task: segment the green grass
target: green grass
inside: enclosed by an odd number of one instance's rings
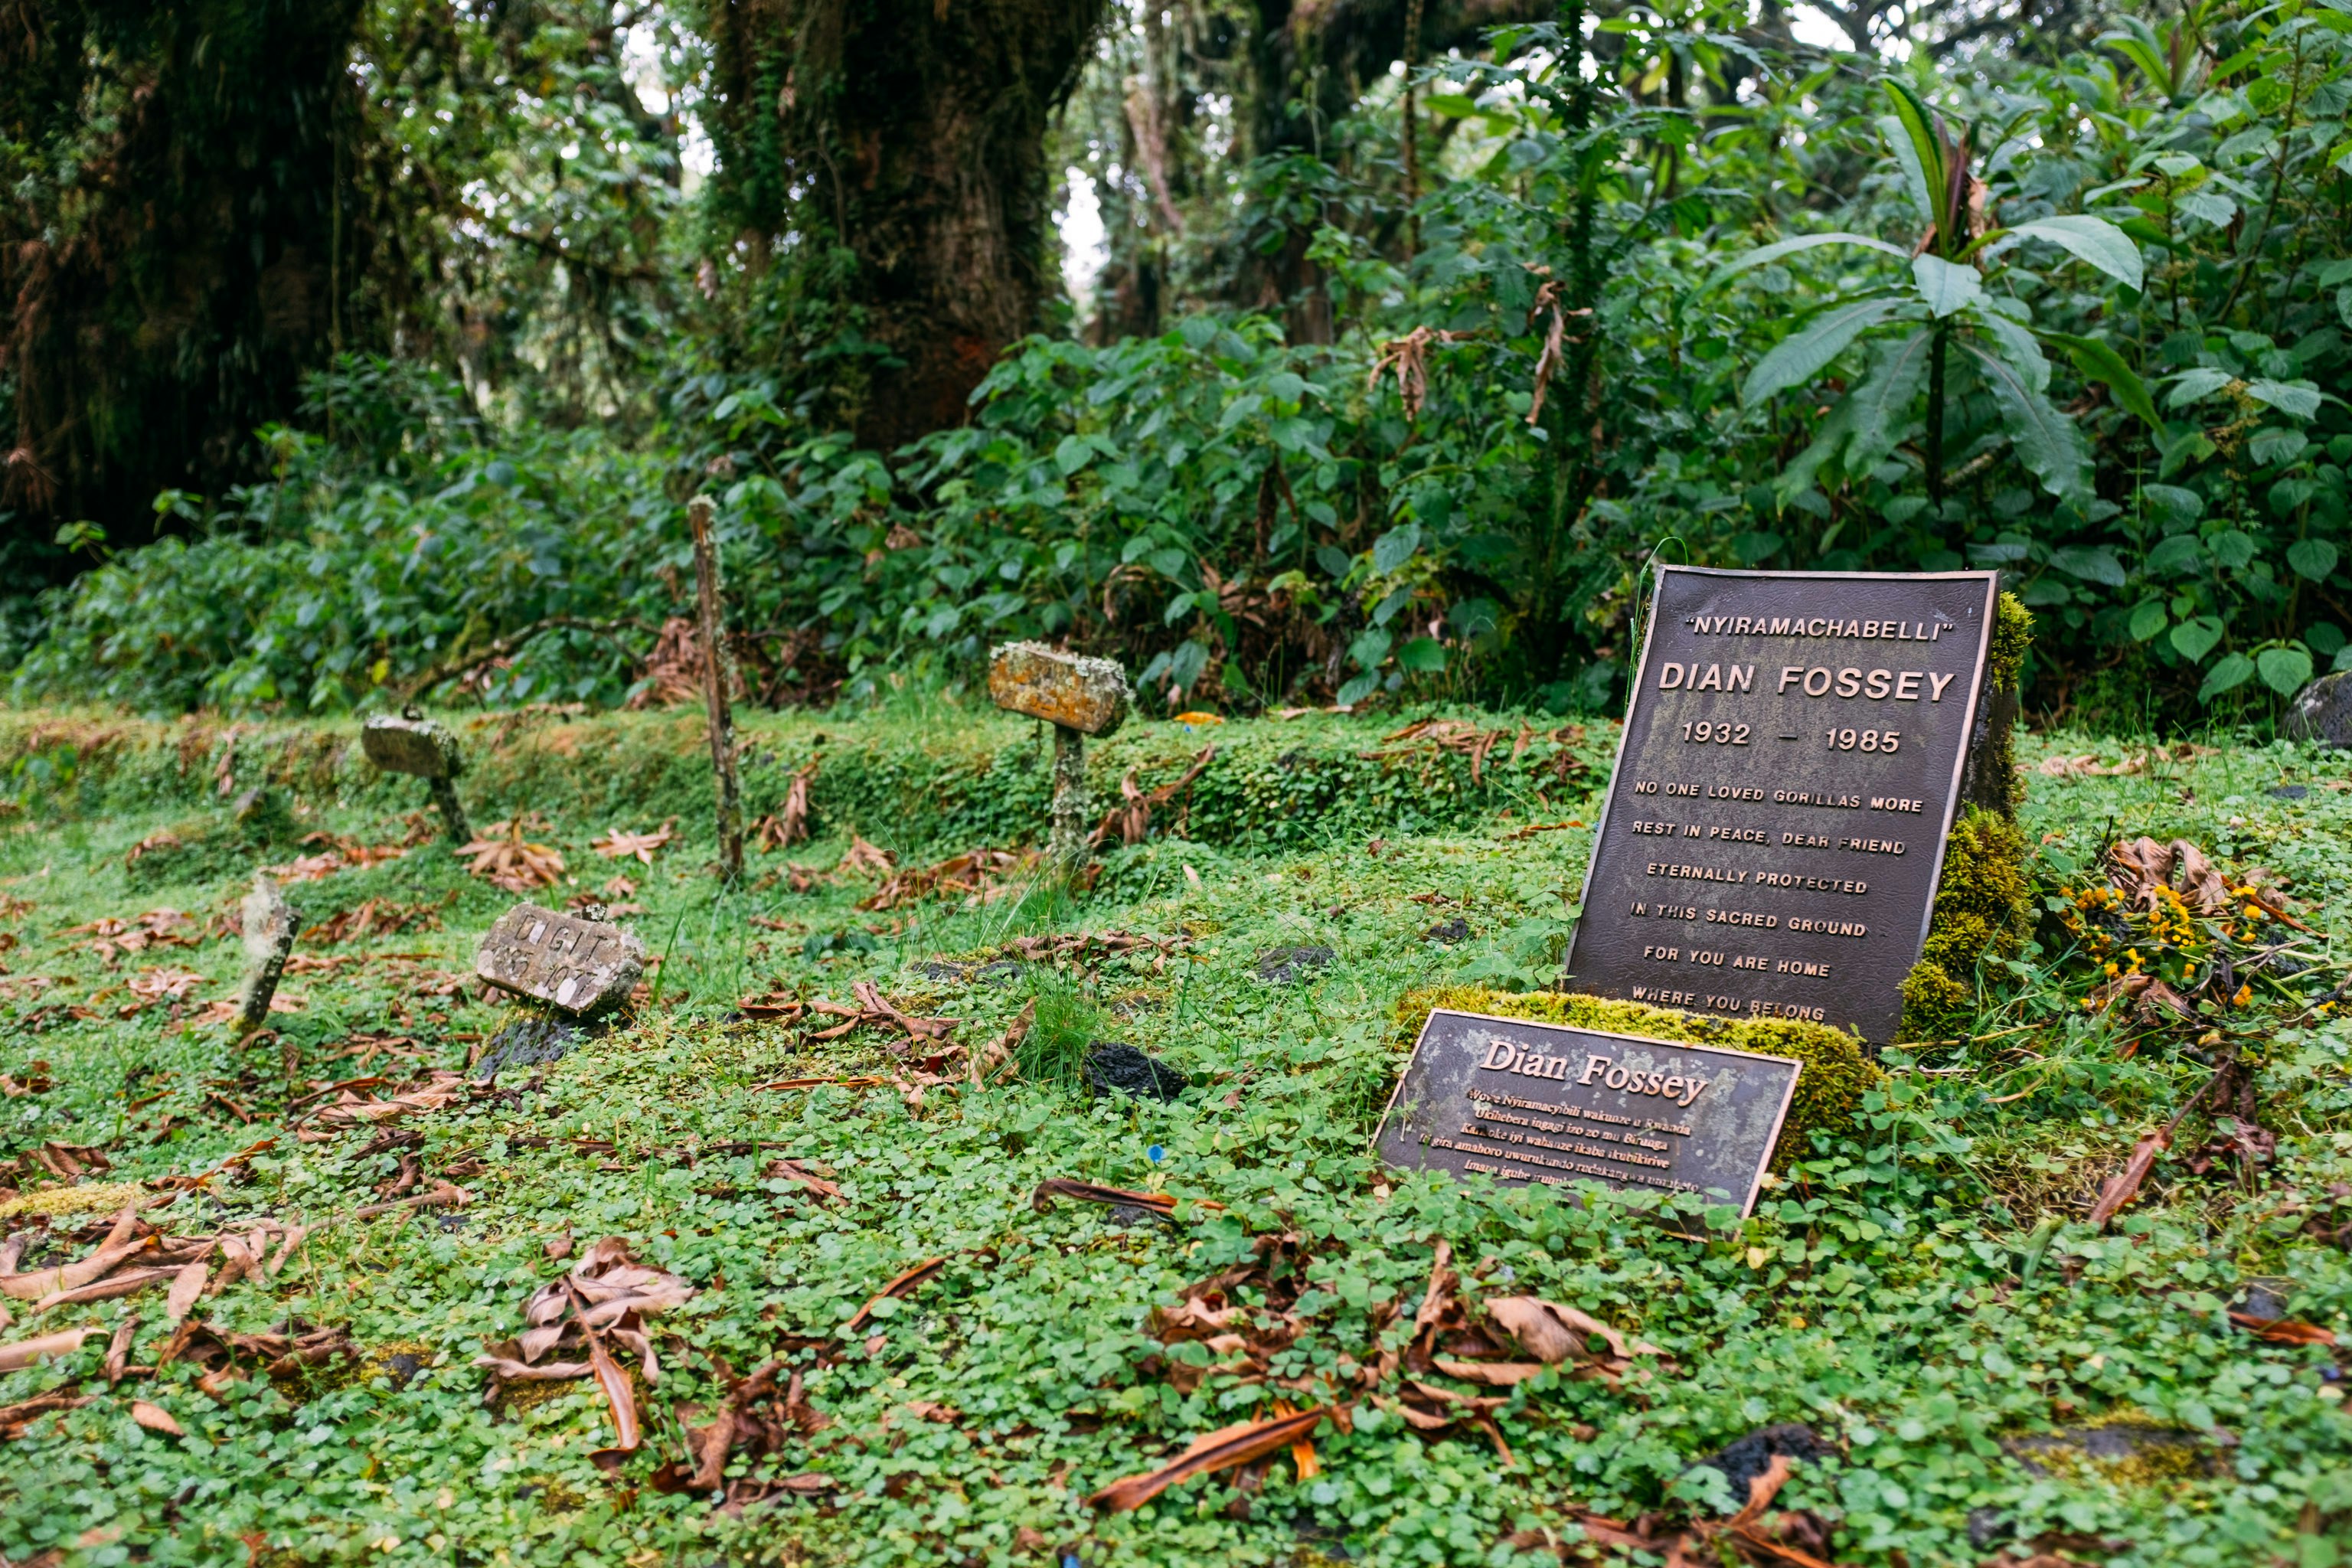
[[[1018,838],[1028,794],[981,787],[1020,758],[1021,726],[919,706],[877,718],[799,717],[749,724],[754,804],[764,811],[824,735],[817,841],[755,860],[743,891],[716,887],[698,727],[681,715],[494,720],[472,731],[475,816],[545,810],[578,893],[631,874],[637,930],[663,958],[660,1004],[551,1066],[407,1121],[423,1143],[362,1156],[371,1131],[303,1142],[287,1124],[284,1056],[134,1005],[127,982],[162,967],[203,976],[182,1013],[233,994],[241,951],[221,935],[103,962],[68,927],[172,906],[208,921],[310,831],[396,840],[422,787],[368,777],[342,729],[277,725],[239,736],[222,794],[223,726],[151,727],[98,713],[5,715],[0,740],[24,807],[0,826],[0,894],[10,900],[0,1071],[49,1085],[0,1100],[0,1161],[52,1142],[105,1152],[93,1184],[201,1173],[266,1137],[277,1142],[152,1218],[184,1236],[267,1215],[320,1225],[277,1281],[242,1280],[196,1310],[225,1332],[298,1320],[347,1330],[358,1353],[301,1376],[249,1376],[207,1394],[187,1362],[110,1389],[100,1370],[110,1330],[135,1312],[140,1366],[164,1339],[160,1296],[16,1314],[0,1342],[85,1323],[102,1331],[67,1359],[0,1376],[0,1405],[58,1388],[90,1396],[0,1449],[0,1557],[111,1563],[1028,1563],[1065,1550],[1091,1563],[1535,1563],[1509,1539],[1594,1511],[1706,1513],[1726,1500],[1688,1465],[1760,1425],[1804,1421],[1840,1456],[1800,1469],[1779,1502],[1823,1515],[1840,1563],[1979,1563],[1969,1523],[2068,1536],[2085,1562],[2328,1564],[2352,1499],[2352,1447],[2326,1350],[2256,1343],[2223,1317],[2249,1278],[2281,1281],[2294,1316],[2352,1334],[2352,1263],[2328,1236],[2352,1158],[2343,1024],[2253,1030],[2278,1164],[2252,1189],[2171,1161],[2104,1235],[2081,1217],[2134,1140],[2204,1081],[2206,1068],[2169,1046],[2122,1056],[2113,1028],[2079,1007],[2087,972],[2053,947],[1986,978],[1979,1043],[1921,1055],[1845,1145],[1818,1148],[1747,1220],[1635,1199],[1560,1200],[1378,1169],[1368,1135],[1396,1067],[1394,1004],[1423,985],[1538,985],[1553,969],[1590,839],[1577,829],[1512,838],[1530,820],[1592,819],[1613,735],[1596,726],[1568,778],[1533,773],[1550,742],[1474,787],[1458,755],[1370,760],[1384,727],[1328,719],[1231,725],[1207,737],[1141,723],[1097,753],[1097,787],[1220,742],[1193,832],[1111,853],[1095,893],[859,911],[870,878],[791,893],[783,863],[829,869],[855,832],[914,857]],[[1302,1482],[1278,1457],[1255,1495],[1196,1480],[1129,1514],[1097,1514],[1087,1494],[1403,1340],[1442,1237],[1479,1294],[1528,1293],[1578,1305],[1663,1347],[1674,1368],[1616,1386],[1544,1376],[1517,1388],[1497,1420],[1514,1466],[1473,1426],[1424,1436],[1372,1401],[1316,1439],[1322,1474]],[[413,1040],[371,1072],[460,1066],[510,1010],[434,990],[509,900],[434,845],[289,889],[310,926],[372,899],[429,909],[438,926],[296,953],[368,962],[290,973],[278,1029],[306,1081],[352,1077],[369,1036]],[[2352,803],[2338,760],[2242,746],[2134,776],[2033,779],[2023,819],[2053,879],[2110,837],[2146,833],[2281,872],[2322,931],[2352,930]],[[562,1235],[621,1237],[699,1291],[651,1325],[664,1372],[642,1395],[646,1447],[610,1475],[590,1460],[611,1429],[590,1383],[542,1384],[491,1404],[474,1356],[514,1333]],[[729,1515],[649,1485],[656,1464],[686,1458],[679,1410],[781,1353],[831,1425],[737,1472],[831,1475],[835,1489]],[[904,1074],[877,1029],[816,1043],[800,1027],[729,1019],[736,997],[774,988],[846,1003],[857,981],[983,1045],[1035,1002],[1019,1077],[985,1088],[759,1089],[782,1079]],[[1147,1328],[1151,1309],[1283,1234],[1307,1269],[1277,1388],[1214,1373],[1191,1386]],[[2107,1420],[2192,1433],[2196,1463],[2029,1462],[2021,1439]],[[1194,1085],[1172,1106],[1088,1093],[1076,1059],[1092,1039],[1128,1041],[1175,1065]],[[1049,1175],[1215,1200],[1166,1225],[1113,1228],[1097,1207],[1029,1203]],[[1178,950],[989,969],[1012,938],[1082,930],[1183,938]],[[472,1194],[463,1210],[351,1220],[406,1152]],[[649,867],[601,861],[589,840],[678,816],[681,837]],[[1287,986],[1257,976],[1269,947],[1328,945],[1336,962]],[[86,1215],[37,1229],[28,1265],[79,1254]],[[886,1280],[937,1256],[939,1276],[844,1330]],[[276,828],[228,820],[235,796],[267,782],[288,814]],[[832,1205],[762,1171],[781,1152],[841,1186]],[[197,848],[124,864],[132,847],[167,826]],[[2024,745],[2027,764],[2105,745],[2072,735]],[[184,1437],[134,1425],[133,1397],[170,1410]],[[1422,933],[1459,913],[1472,935],[1450,947]]]

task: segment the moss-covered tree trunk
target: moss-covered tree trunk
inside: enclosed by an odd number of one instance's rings
[[[713,112],[724,184],[722,206],[742,227],[738,239],[763,261],[805,268],[803,288],[846,308],[828,347],[849,350],[866,370],[845,397],[862,443],[886,448],[964,420],[967,399],[1002,349],[1040,325],[1040,306],[1057,286],[1044,142],[1050,114],[1074,84],[1104,0],[713,0],[709,17],[719,98]]]
[[[95,520],[119,542],[141,542],[155,527],[154,496],[167,487],[211,492],[254,471],[254,427],[293,414],[299,376],[329,355],[337,300],[352,276],[349,236],[338,230],[336,138],[350,125],[354,89],[345,70],[360,13],[359,0],[198,0],[189,5],[123,6],[64,0],[22,0],[0,28],[0,278],[10,310],[0,321],[0,396],[13,403],[13,429],[0,432],[0,514],[16,513],[12,572],[62,565],[29,551],[65,521]]]

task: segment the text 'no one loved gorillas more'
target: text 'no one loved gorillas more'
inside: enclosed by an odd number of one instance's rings
[[[1743,573],[1664,567],[1627,727],[1591,860],[1569,967],[1570,989],[1694,1012],[1822,1021],[1885,1043],[1901,1017],[1901,984],[1920,955],[1983,685],[1999,579],[1992,572],[1903,575]]]

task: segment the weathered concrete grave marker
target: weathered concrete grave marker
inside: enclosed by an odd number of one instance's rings
[[[1881,1044],[1893,1040],[1902,1014],[1902,986],[1927,941],[1948,836],[1962,801],[2005,802],[2010,781],[1987,763],[1999,749],[1982,745],[2014,711],[2013,697],[1984,689],[1999,574],[1990,572],[1914,574],[1754,573],[1665,566],[1583,892],[1583,908],[1568,960],[1568,989],[1697,1013],[1822,1021]]]
[[[1048,855],[1060,868],[1074,868],[1084,859],[1087,847],[1088,813],[1083,754],[1085,736],[1108,736],[1124,721],[1131,699],[1124,670],[1115,660],[1066,654],[1033,642],[1000,645],[992,650],[989,683],[991,696],[999,708],[1051,722],[1055,736],[1054,791]]]
[[[515,906],[495,922],[479,942],[475,961],[478,976],[493,986],[545,1003],[573,1017],[588,1018],[620,1005],[642,978],[647,954],[640,939],[615,924],[523,902]]]
[[[253,888],[243,900],[239,913],[246,963],[239,991],[237,1034],[241,1040],[264,1027],[299,927],[299,915],[267,873],[256,872]]]
[[[409,709],[401,716],[379,715],[367,720],[362,733],[363,752],[380,769],[425,779],[451,843],[465,844],[474,837],[455,791],[453,780],[463,771],[463,759],[455,738],[446,728]]]
[[[1378,1154],[1391,1166],[1486,1173],[1499,1184],[1562,1185],[1589,1178],[1616,1187],[1697,1193],[1749,1211],[1786,1116],[1802,1065],[1790,1058],[1440,1009],[1425,1024],[1377,1134]]]

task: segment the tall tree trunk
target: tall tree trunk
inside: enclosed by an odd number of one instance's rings
[[[0,32],[0,380],[13,384],[14,429],[0,432],[0,512],[14,511],[20,536],[5,560],[10,572],[57,572],[66,563],[37,550],[61,521],[97,521],[118,544],[142,542],[157,526],[152,500],[165,487],[212,492],[257,471],[253,429],[294,414],[300,375],[328,357],[338,270],[348,272],[350,237],[336,235],[336,137],[352,122],[347,61],[360,16],[360,0],[193,0],[184,5],[124,6],[59,0],[21,0]]]
[[[1050,116],[1073,85],[1105,0],[710,0],[718,101],[713,107],[724,201],[754,248],[775,264],[828,268],[827,250],[849,264],[812,283],[846,310],[841,325],[882,349],[847,401],[860,443],[887,448],[965,419],[968,397],[1003,349],[1040,324],[1040,306],[1055,287],[1044,140]]]

